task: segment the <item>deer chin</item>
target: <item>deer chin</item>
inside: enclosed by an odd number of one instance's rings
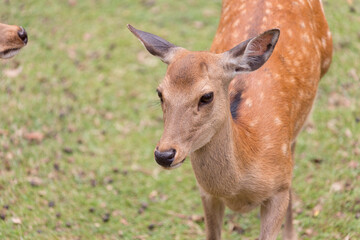
[[[14,49],[10,49],[0,52],[0,58],[5,59],[11,58],[12,57],[19,53],[20,49],[21,48],[12,48]]]

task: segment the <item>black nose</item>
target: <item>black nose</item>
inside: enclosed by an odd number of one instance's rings
[[[25,44],[27,44],[28,40],[28,36],[26,31],[23,27],[19,27],[22,29],[19,31],[18,30],[18,35],[20,38],[24,43]]]
[[[170,166],[174,160],[175,154],[176,154],[176,150],[175,149],[171,149],[163,152],[158,151],[158,149],[156,149],[154,153],[156,162],[160,165],[164,167],[170,167]]]

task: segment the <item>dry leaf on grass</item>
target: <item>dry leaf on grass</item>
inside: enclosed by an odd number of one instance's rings
[[[14,78],[16,77],[21,73],[23,68],[20,66],[17,68],[13,69],[9,69],[3,70],[3,74],[6,76],[10,78]]]
[[[17,217],[14,217],[11,219],[14,224],[19,225],[22,223],[21,219]]]
[[[24,137],[26,140],[40,143],[44,138],[44,134],[40,132],[32,132],[28,133],[25,133]]]

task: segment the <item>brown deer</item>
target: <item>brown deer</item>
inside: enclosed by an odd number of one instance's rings
[[[19,27],[14,25],[8,25],[0,23],[0,58],[4,59],[13,57],[14,56],[20,51],[20,49],[26,45],[28,41],[28,38],[27,33],[23,27]]]
[[[206,239],[220,239],[225,205],[236,212],[245,213],[260,205],[261,221],[260,240],[275,240],[285,217],[283,239],[297,239],[292,222],[291,197],[291,186],[296,138],[312,108],[320,78],[326,73],[330,65],[332,56],[332,40],[320,0],[252,0],[223,0],[221,18],[210,52],[193,52],[174,45],[159,37],[136,29],[128,24],[129,29],[144,45],[149,52],[168,64],[166,75],[157,89],[163,111],[164,125],[164,132],[155,150],[155,161],[166,169],[172,169],[181,165],[189,154],[201,194],[205,215]]]

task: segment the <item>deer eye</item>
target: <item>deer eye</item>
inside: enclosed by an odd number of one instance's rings
[[[213,99],[213,92],[209,92],[211,93],[207,93],[205,94],[200,98],[199,105],[200,106],[211,103]]]
[[[161,103],[163,103],[163,98],[162,93],[158,90],[156,90],[159,98],[160,98]]]

